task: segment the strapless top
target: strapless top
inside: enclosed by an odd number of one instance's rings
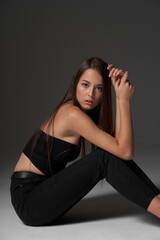
[[[23,153],[27,156],[36,167],[47,176],[51,176],[55,174],[65,168],[68,162],[72,161],[77,158],[80,152],[81,146],[80,144],[76,145],[61,139],[48,135],[44,132],[42,130],[38,130],[40,131],[40,135],[36,143],[34,149],[33,146],[35,140],[35,136],[33,136],[23,149]],[[48,151],[46,138],[47,136],[52,146],[50,153],[50,159],[48,159]]]

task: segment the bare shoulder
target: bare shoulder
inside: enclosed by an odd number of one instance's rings
[[[58,137],[64,138],[64,137],[70,141],[71,139],[73,140],[72,143],[76,138],[76,143],[79,136],[80,138],[80,135],[76,132],[73,130],[72,125],[72,120],[74,116],[78,114],[81,110],[78,107],[74,106],[73,106],[72,102],[68,102],[64,104],[58,109],[58,110],[55,116],[54,123],[54,135]]]
[[[83,119],[88,116],[83,112],[83,111],[79,109],[79,107],[73,105],[72,102],[68,102],[70,103],[66,103],[61,106],[56,114],[55,119],[55,123],[57,123],[57,126],[63,127],[62,126],[66,129],[68,128],[68,130],[73,130],[72,125],[73,123],[79,119]]]
[[[69,119],[73,120],[71,119],[77,119],[79,117],[88,117],[88,115],[82,111],[79,107],[72,105],[68,105],[66,109],[66,110],[68,114]]]
[[[66,120],[80,114],[81,113],[83,112],[78,108],[79,107],[73,105],[71,101],[69,102],[68,102],[64,104],[59,108],[57,114],[56,112],[56,116],[57,120],[59,117],[63,122],[63,120],[67,121]]]
[[[88,124],[93,124],[91,123],[95,124],[94,123],[90,117],[77,106],[75,106],[72,104],[68,104],[62,107],[61,112],[59,112],[59,117],[61,114],[61,119],[64,119],[61,121],[65,121],[68,125],[69,127],[70,125],[73,131],[74,128],[79,135],[79,133],[77,131],[76,125],[77,126],[78,124],[80,128],[80,123],[83,124],[87,123],[88,121]],[[74,127],[75,125],[75,128]]]

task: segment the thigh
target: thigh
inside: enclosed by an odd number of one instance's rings
[[[34,225],[40,225],[47,224],[63,215],[65,213],[74,205],[88,193],[101,179],[104,171],[104,163],[107,158],[104,151],[101,149],[97,149],[84,157],[80,159],[64,169],[53,176],[45,180],[35,188],[29,196],[24,206],[24,221],[29,224]]]
[[[108,162],[105,175],[106,180],[120,193],[125,197],[141,207],[146,210],[149,204],[153,198],[154,197],[160,193],[160,191],[148,177],[133,160],[124,160],[117,157],[109,153],[108,158]]]

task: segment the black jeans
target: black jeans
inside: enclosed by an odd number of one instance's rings
[[[123,160],[108,152],[98,148],[84,157],[76,161],[53,176],[49,177],[41,176],[36,174],[32,177],[22,178],[14,178],[14,172],[13,174],[10,188],[11,196],[11,200],[15,210],[19,217],[25,224],[33,226],[44,225],[49,224],[60,218],[63,215],[73,206],[85,196],[98,182],[104,178],[121,194],[128,199],[146,210],[149,204],[154,197],[160,193],[160,191],[151,181],[133,160]]]

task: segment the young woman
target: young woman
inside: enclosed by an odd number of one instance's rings
[[[134,91],[134,88],[127,79],[128,77],[128,71],[124,72],[96,57],[92,57],[83,61],[79,66],[73,78],[70,86],[64,98],[48,119],[44,121],[40,127],[36,130],[25,146],[17,163],[11,178],[11,197],[12,203],[16,212],[20,218],[25,224],[35,226],[45,225],[53,223],[68,211],[74,205],[79,201],[101,180],[105,178],[118,192],[145,210],[150,212],[160,218],[160,191],[151,181],[133,160],[134,150],[133,129],[132,122],[130,101]],[[112,117],[112,103],[111,86],[113,86],[116,94],[116,113],[115,128],[113,128]],[[85,147],[85,139],[91,143],[92,149],[90,153],[86,154]],[[66,167],[67,163],[77,158],[80,152],[81,149],[83,157]]]

